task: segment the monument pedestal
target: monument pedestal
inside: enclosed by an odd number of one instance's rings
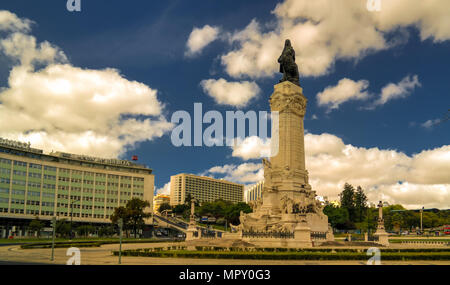
[[[241,214],[238,230],[251,233],[256,232],[265,232],[269,236],[280,236],[276,233],[289,233],[294,234],[295,243],[304,246],[312,246],[312,237],[319,242],[334,240],[333,234],[328,222],[328,218],[323,212],[323,206],[316,198],[316,192],[312,190],[305,165],[304,132],[304,118],[306,111],[307,100],[301,87],[289,81],[285,81],[274,86],[274,92],[269,99],[273,119],[271,147],[272,151],[270,161],[263,158],[264,174],[264,186],[261,199],[254,204],[253,213]],[[292,248],[293,240],[285,242]]]
[[[303,222],[298,223],[294,230],[294,236],[295,242],[298,246],[299,247],[312,247],[311,232],[311,230],[306,221],[301,221]]]
[[[189,224],[188,228],[186,232],[186,241],[190,241],[191,240],[196,239],[199,237],[197,236],[196,238],[195,233],[197,233],[197,229],[194,224]]]

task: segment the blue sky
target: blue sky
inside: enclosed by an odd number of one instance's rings
[[[65,1],[45,1],[5,0],[0,5],[0,10],[10,11],[4,22],[16,23],[31,20],[28,28],[2,28],[0,19],[0,39],[6,39],[16,32],[34,38],[38,44],[46,41],[66,57],[36,60],[31,63],[23,63],[23,53],[19,55],[0,47],[0,120],[0,136],[16,139],[28,139],[37,147],[103,156],[114,155],[127,159],[136,154],[141,162],[154,169],[156,188],[163,188],[172,175],[183,172],[223,177],[240,183],[251,184],[261,178],[260,157],[234,154],[230,147],[174,147],[170,139],[171,129],[168,124],[174,111],[185,110],[192,114],[194,102],[202,102],[204,111],[217,110],[224,113],[229,110],[269,110],[268,99],[281,75],[275,71],[277,57],[281,52],[279,45],[288,35],[293,42],[301,75],[300,82],[309,101],[305,124],[307,131],[306,145],[319,150],[307,152],[307,167],[310,171],[312,185],[319,194],[335,198],[345,181],[363,186],[373,201],[380,198],[412,207],[423,205],[442,207],[450,206],[449,156],[450,122],[435,124],[447,115],[450,105],[449,89],[450,54],[450,27],[440,11],[450,8],[445,0],[439,2],[429,13],[421,12],[402,0],[392,1],[404,6],[401,11],[384,1],[381,12],[364,11],[364,0],[336,9],[309,4],[304,1],[98,1],[82,1],[82,12],[67,12]],[[88,121],[101,121],[98,126],[82,130],[74,122],[55,123],[46,116],[36,115],[37,110],[15,108],[11,96],[22,97],[22,86],[12,86],[8,82],[14,69],[29,64],[34,67],[26,75],[37,74],[47,67],[65,64],[78,70],[67,69],[60,75],[69,77],[84,70],[102,71],[99,81],[107,75],[106,68],[114,68],[124,84],[145,84],[151,104],[124,91],[115,97],[120,102],[130,96],[130,102],[148,107],[159,104],[158,111],[136,110],[131,115],[117,105],[104,105],[116,115],[104,121],[78,110],[73,111]],[[205,89],[199,82],[221,78],[228,82],[256,84],[259,92],[249,90],[251,98],[238,106],[219,102],[217,92]],[[119,124],[128,118],[144,121],[147,117],[159,123],[158,127],[139,125],[120,128],[121,137],[114,137],[115,128],[110,124]],[[104,136],[105,140],[94,140],[83,147],[65,142],[79,133],[90,132]],[[33,128],[10,122],[7,128],[5,119],[20,112],[39,123]],[[188,41],[196,27],[203,44],[194,55],[188,55]],[[223,60],[230,52],[237,53],[251,65]],[[374,105],[382,96],[382,89],[390,84],[399,92],[386,90],[387,101]],[[32,92],[27,95],[28,102],[52,99]],[[206,24],[217,32],[210,41],[203,38]],[[250,45],[259,55],[268,55],[269,61],[254,57],[245,48]],[[343,23],[326,22],[341,14]],[[343,89],[344,78],[348,79],[347,89]],[[115,147],[108,150],[108,138]],[[102,125],[112,129],[103,133]],[[158,91],[153,98],[150,90]],[[263,147],[256,142],[254,148]],[[330,108],[339,100],[336,108]]]

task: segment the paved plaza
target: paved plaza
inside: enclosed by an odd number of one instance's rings
[[[122,257],[122,264],[127,265],[366,265],[365,261],[356,260],[358,261],[310,260],[241,260],[219,259],[172,258],[134,257]],[[70,257],[66,256],[67,248],[59,248],[55,249],[55,262],[50,261],[51,253],[51,249],[22,249],[17,245],[0,246],[0,264],[55,264],[64,265]],[[118,265],[118,257],[112,255],[112,250],[118,250],[119,244],[108,244],[100,247],[80,248],[81,256],[81,265]],[[450,265],[450,261],[384,261],[381,259],[382,265]],[[170,246],[171,243],[138,243],[134,244],[122,244],[123,250],[132,249]]]

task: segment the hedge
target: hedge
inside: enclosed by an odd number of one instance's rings
[[[184,250],[172,251],[154,251],[132,250],[127,250],[122,252],[123,256],[161,257],[188,258],[230,259],[248,259],[271,260],[366,260],[370,257],[364,252],[341,252],[337,253],[329,252],[315,252],[311,251],[297,252],[262,252],[210,251],[188,251]],[[381,252],[381,260],[450,260],[450,251],[445,252],[405,252],[401,253],[395,252]],[[113,254],[118,256],[118,251],[114,251]]]
[[[55,242],[55,248],[59,248],[80,247],[98,247],[105,244],[118,244],[120,241],[108,240],[102,241],[78,241],[67,243],[69,242]],[[49,248],[53,247],[51,242],[47,242],[43,243],[32,243],[20,245],[22,249],[28,249]],[[121,243],[152,243],[181,242],[181,240],[125,240]]]

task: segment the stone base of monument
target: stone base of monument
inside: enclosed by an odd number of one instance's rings
[[[384,231],[380,231],[379,233],[378,231],[373,235],[379,240],[376,242],[384,246],[389,246],[389,234]]]
[[[196,224],[190,223],[186,232],[186,241],[194,240],[199,238],[199,233],[195,225]]]

